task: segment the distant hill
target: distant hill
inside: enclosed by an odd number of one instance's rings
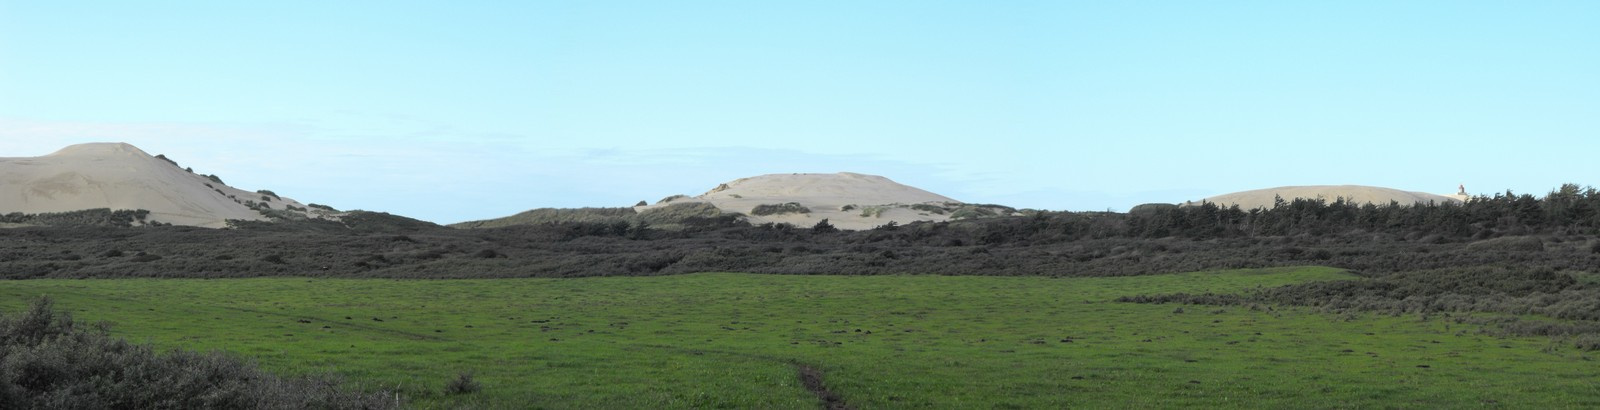
[[[667,229],[679,228],[691,218],[713,218],[726,215],[722,210],[705,203],[683,203],[641,210],[625,207],[601,208],[541,208],[527,211],[506,217],[486,220],[464,222],[450,225],[455,228],[471,229],[554,223],[566,223],[637,224],[641,222],[656,228]]]
[[[867,229],[890,223],[905,224],[917,221],[935,221],[1009,215],[1015,213],[1014,209],[1002,206],[968,204],[931,192],[898,183],[881,176],[842,172],[831,174],[772,174],[734,180],[695,197],[679,196],[669,197],[654,205],[636,207],[642,211],[680,203],[708,203],[725,212],[744,214],[751,223],[788,223],[808,228],[824,218],[837,228],[854,230]]]
[[[251,192],[225,185],[219,177],[197,174],[164,157],[153,156],[127,143],[91,143],[70,146],[48,155],[39,157],[0,158],[0,216],[0,226],[22,226],[40,224],[71,224],[79,222],[96,224],[108,219],[116,224],[137,225],[169,224],[218,228],[228,226],[228,220],[263,221],[278,219],[336,218],[340,213],[325,207],[313,207],[268,191]]]
[[[1406,207],[1415,204],[1461,202],[1456,198],[1426,193],[1399,190],[1390,188],[1353,185],[1326,185],[1324,186],[1291,186],[1245,191],[1209,197],[1201,201],[1216,204],[1224,207],[1237,204],[1241,209],[1272,208],[1277,197],[1289,202],[1296,198],[1313,199],[1322,198],[1330,203],[1341,197],[1348,202],[1360,204],[1388,205],[1394,202]],[[1184,205],[1198,205],[1200,201],[1191,201]]]
[[[838,229],[863,230],[891,223],[906,224],[917,221],[938,221],[1015,215],[1016,209],[995,205],[966,204],[944,196],[895,182],[885,177],[852,173],[818,174],[767,174],[722,183],[700,196],[672,195],[653,204],[644,204],[630,208],[576,208],[570,209],[540,208],[501,218],[453,224],[457,228],[487,228],[548,223],[636,223],[641,221],[655,227],[670,229],[715,218],[738,218],[753,224],[786,223],[809,229],[825,218]]]

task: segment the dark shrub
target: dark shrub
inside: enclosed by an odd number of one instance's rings
[[[927,204],[915,204],[911,205],[912,209],[917,211],[930,213],[940,215],[944,215],[947,211],[942,207],[937,205]]]
[[[822,219],[816,224],[812,228],[812,232],[816,234],[829,233],[837,232],[839,230],[830,223],[828,219]]]
[[[800,214],[810,213],[810,209],[794,202],[779,204],[764,204],[756,206],[752,210],[750,214],[760,216],[781,214],[802,213]]]
[[[79,328],[68,314],[54,312],[49,298],[40,298],[27,311],[17,315],[0,315],[0,409],[110,408],[184,408],[293,409],[310,408],[345,409],[399,409],[398,398],[387,392],[367,393],[344,389],[333,381],[307,378],[286,379],[261,371],[252,364],[218,353],[200,353],[178,350],[158,354],[151,348],[107,336],[104,326],[92,330]]]
[[[469,394],[481,390],[481,384],[475,381],[471,372],[463,372],[458,374],[458,377],[447,382],[445,388],[445,393],[449,395]]]
[[[1471,243],[1467,245],[1467,250],[1480,252],[1489,251],[1512,251],[1535,252],[1544,250],[1544,243],[1540,238],[1532,236],[1510,236],[1483,240]]]

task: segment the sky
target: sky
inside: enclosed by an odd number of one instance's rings
[[[627,206],[676,194],[698,194],[733,179],[771,173],[848,171],[878,175],[967,202],[1074,211],[1124,210],[1146,202],[1181,202],[1229,192],[1289,185],[1359,184],[1438,193],[1547,192],[1563,183],[1600,184],[1600,1],[1144,1],[1140,2],[746,1],[285,1],[255,2],[0,1],[0,157],[43,156],[70,143],[125,141],[247,190],[268,189],[303,202],[387,212],[443,223],[499,217],[538,207]]]

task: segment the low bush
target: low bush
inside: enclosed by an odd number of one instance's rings
[[[1468,244],[1467,249],[1473,251],[1482,251],[1497,250],[1531,252],[1543,251],[1545,244],[1540,238],[1532,236],[1509,236],[1478,241]]]
[[[914,210],[930,213],[938,215],[944,215],[947,211],[946,209],[940,206],[929,204],[914,204],[910,206]]]
[[[811,212],[810,209],[795,202],[791,202],[780,204],[766,204],[758,205],[751,210],[752,215],[760,216],[801,213],[806,214]]]
[[[158,353],[152,348],[108,336],[106,325],[85,328],[74,321],[69,314],[54,311],[50,298],[40,298],[27,311],[14,315],[0,315],[0,409],[114,408],[231,409],[390,409],[402,407],[397,396],[387,392],[366,393],[346,388],[330,378],[282,378],[260,370],[256,366],[221,353],[199,353],[181,350]]]
[[[462,372],[454,379],[447,382],[444,390],[446,394],[451,395],[470,394],[481,390],[481,384],[475,381],[471,372]]]

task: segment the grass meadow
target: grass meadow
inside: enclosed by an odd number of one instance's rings
[[[1581,351],[1540,338],[1493,338],[1447,320],[1424,320],[1416,316],[1336,315],[1297,309],[1258,309],[1117,303],[1118,296],[1179,292],[1229,292],[1308,281],[1353,279],[1332,268],[1305,267],[1105,278],[895,276],[797,276],[708,273],[672,276],[565,279],[419,280],[274,278],[205,280],[156,279],[0,281],[0,310],[16,311],[43,294],[84,322],[107,321],[115,335],[163,347],[232,351],[280,374],[333,373],[354,382],[396,389],[420,408],[817,408],[825,401],[801,380],[803,367],[832,395],[857,408],[1268,407],[1287,408],[1376,407],[1600,407],[1600,367]],[[471,394],[445,395],[445,383],[469,371],[483,388]]]

